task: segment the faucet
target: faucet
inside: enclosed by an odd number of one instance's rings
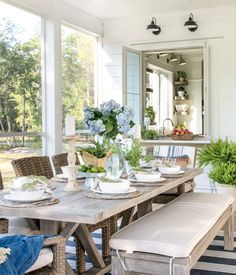
[[[174,127],[174,123],[172,119],[168,118],[166,118],[165,120],[164,118],[163,125],[163,130],[162,134],[164,135],[165,130],[164,125],[166,121],[170,121],[172,125],[172,127]]]

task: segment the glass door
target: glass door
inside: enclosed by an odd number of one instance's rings
[[[141,81],[141,52],[135,51],[131,49],[125,48],[124,47],[123,54],[123,73],[124,79],[123,84],[124,96],[123,101],[125,106],[126,105],[132,109],[134,113],[134,122],[137,124],[141,124],[142,120],[142,101],[141,86],[142,88]]]

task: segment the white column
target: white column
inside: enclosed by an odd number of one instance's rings
[[[42,112],[43,128],[43,132],[45,132],[45,136],[43,139],[43,154],[51,156],[51,155],[62,152],[62,109],[61,72],[61,11],[61,5],[54,4],[54,14],[49,18],[44,18],[42,26],[43,48],[42,46],[44,59],[42,63]]]

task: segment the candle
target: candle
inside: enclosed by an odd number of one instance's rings
[[[75,117],[71,116],[66,116],[65,121],[65,135],[68,136],[74,136],[75,134]]]
[[[137,139],[141,139],[141,125],[137,125],[136,123],[135,128],[135,132],[134,137]]]

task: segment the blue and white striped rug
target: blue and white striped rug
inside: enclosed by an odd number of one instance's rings
[[[199,260],[192,271],[191,270],[191,275],[236,275],[236,234],[235,237],[235,246],[234,251],[224,251],[223,247],[224,243],[223,239],[223,235],[221,231]],[[75,244],[72,238],[67,244],[67,258],[72,268],[75,269]],[[99,251],[102,249],[101,244],[101,233],[98,231],[92,234],[92,235],[95,242]],[[88,256],[86,259],[86,266],[87,268],[91,267]]]

